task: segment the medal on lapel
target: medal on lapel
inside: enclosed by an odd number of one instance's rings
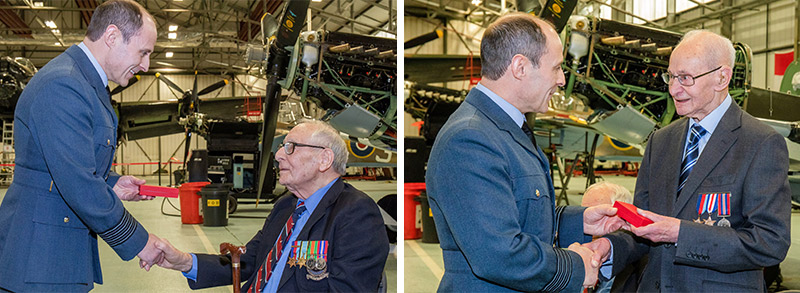
[[[731,215],[730,208],[730,199],[731,193],[724,193],[720,194],[719,207],[718,211],[718,215],[721,219],[718,221],[717,226],[724,227],[731,227],[731,223],[726,219]]]
[[[698,218],[694,222],[698,223],[702,223],[711,226],[713,226],[716,221],[711,218],[711,214],[717,210],[717,205],[719,194],[700,194],[697,207],[698,213]],[[701,219],[702,214],[708,213],[708,219]]]
[[[693,222],[698,223],[704,223],[704,221],[700,219],[705,209],[706,202],[705,201],[706,199],[705,194],[701,194],[698,196],[697,211],[698,215],[697,219],[693,220]]]
[[[320,241],[295,241],[292,252],[295,262],[300,268],[305,267],[307,270],[307,278],[315,281],[319,281],[325,278],[330,274],[327,271],[327,260],[328,240],[322,240]]]
[[[708,215],[708,217],[704,222],[706,225],[713,226],[716,221],[711,219],[711,214],[716,211],[717,207],[718,194],[707,194],[707,202],[705,210]]]

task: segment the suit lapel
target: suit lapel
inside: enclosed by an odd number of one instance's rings
[[[490,120],[501,130],[509,133],[516,142],[524,147],[529,152],[537,158],[542,164],[549,165],[540,154],[537,148],[519,126],[514,123],[513,119],[486,95],[478,89],[472,89],[469,93],[465,101],[473,106]]]
[[[694,166],[673,210],[672,216],[677,217],[696,192],[699,186],[705,179],[708,175],[718,164],[738,138],[734,131],[740,127],[742,112],[736,104],[733,102],[729,108],[723,116],[713,134],[706,145],[695,166]]]
[[[108,92],[103,84],[103,82],[96,69],[82,49],[76,45],[74,45],[67,49],[66,53],[73,58],[84,76],[89,83],[94,89],[99,99],[111,116],[114,125],[118,125],[118,119],[112,106],[110,101],[110,97]]]
[[[309,239],[311,229],[327,215],[330,206],[334,204],[342,192],[344,184],[341,178],[337,178],[326,194],[324,195],[304,226],[297,236],[295,240],[326,240],[324,239]],[[294,275],[297,270],[292,268],[285,268],[278,287],[278,291]]]

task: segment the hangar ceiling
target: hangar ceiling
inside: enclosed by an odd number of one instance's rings
[[[248,70],[244,55],[248,44],[261,45],[260,18],[264,12],[279,16],[284,8],[285,0],[147,0],[139,2],[154,16],[157,23],[158,37],[155,51],[151,57],[151,69],[179,72],[189,72],[196,70],[206,73],[219,74],[241,73]],[[104,1],[90,0],[56,0],[46,1],[24,0],[0,0],[0,54],[28,58],[39,68],[73,44],[82,41],[93,10]],[[396,33],[397,0],[324,0],[310,3],[312,28],[340,32],[394,37]],[[177,25],[174,39],[169,38],[169,27]],[[167,57],[167,52],[172,52],[172,57]]]

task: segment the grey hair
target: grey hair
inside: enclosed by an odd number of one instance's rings
[[[97,41],[103,34],[109,25],[114,25],[118,28],[122,35],[124,43],[129,43],[130,39],[139,32],[143,24],[143,15],[149,15],[141,5],[133,1],[125,0],[114,0],[105,2],[97,7],[92,15],[91,20],[87,28],[86,36],[92,41]]]
[[[589,186],[584,193],[585,194],[589,193],[592,190],[605,188],[611,191],[610,199],[613,204],[614,201],[618,201],[628,203],[633,203],[633,197],[631,192],[621,185],[605,181],[600,181]]]
[[[706,61],[711,69],[721,65],[726,65],[733,69],[735,61],[735,50],[731,41],[727,38],[711,31],[703,29],[698,30],[692,30],[685,34],[678,45],[679,46],[685,42],[698,38],[702,38],[701,42],[707,56]]]
[[[532,63],[534,68],[538,68],[540,58],[547,52],[546,39],[542,27],[534,20],[541,19],[528,13],[516,12],[501,17],[485,30],[481,42],[481,77],[496,81],[504,75],[512,59],[516,54],[520,54],[528,58]]]
[[[331,149],[334,155],[332,167],[337,174],[342,175],[346,175],[346,167],[348,156],[346,145],[339,132],[328,123],[320,120],[315,120],[303,119],[296,127],[302,125],[308,125],[313,128],[310,137],[312,142],[321,146]]]

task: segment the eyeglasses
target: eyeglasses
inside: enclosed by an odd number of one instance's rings
[[[325,149],[325,147],[312,145],[298,143],[292,142],[284,142],[286,143],[282,143],[279,147],[284,149],[287,155],[291,155],[295,150],[296,147],[310,147],[314,148]]]
[[[664,82],[669,85],[671,84],[672,80],[678,80],[679,83],[684,86],[691,86],[695,84],[695,79],[699,78],[720,69],[723,66],[719,66],[719,67],[704,73],[694,76],[688,75],[690,74],[685,74],[673,75],[668,72],[664,72],[661,76]]]

